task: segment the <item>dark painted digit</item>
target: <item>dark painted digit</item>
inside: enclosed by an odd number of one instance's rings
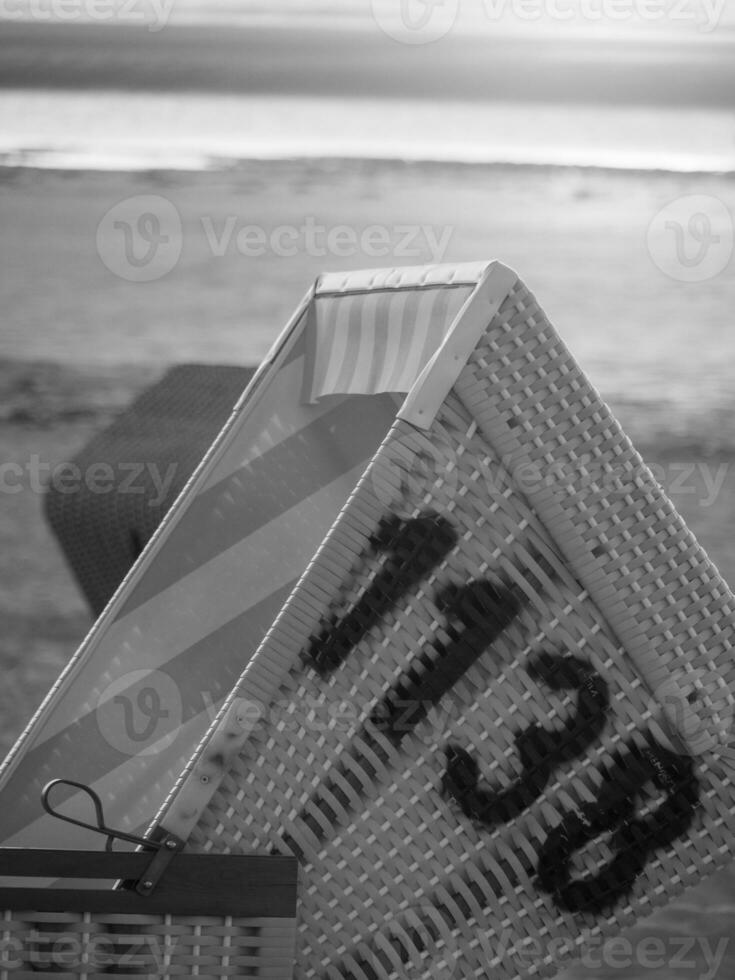
[[[567,815],[561,824],[550,833],[539,856],[538,883],[542,890],[551,894],[559,907],[572,912],[602,914],[608,912],[629,895],[635,882],[656,850],[667,847],[688,831],[694,819],[699,800],[699,785],[691,758],[672,754],[650,738],[646,746],[630,745],[615,754],[611,763],[604,770],[604,781],[597,801]],[[576,852],[606,834],[610,834],[609,845],[615,855],[595,874],[573,877],[572,860]],[[653,811],[642,816],[636,815],[636,805],[647,783],[665,794],[665,798]]]
[[[441,563],[457,542],[456,532],[445,518],[435,512],[427,512],[416,518],[405,520],[393,517],[384,518],[371,543],[373,551],[388,553],[387,560],[357,602],[341,619],[334,618],[324,626],[317,637],[311,639],[305,658],[323,678],[329,676],[347,659],[354,648],[369,631],[380,622],[384,615],[397,607],[416,585]]]
[[[440,594],[436,603],[447,613],[449,642],[434,644],[415,656],[395,686],[375,707],[362,729],[354,735],[349,759],[340,762],[334,775],[325,781],[302,815],[303,821],[320,840],[325,836],[325,825],[332,826],[338,818],[331,800],[348,813],[352,808],[350,796],[363,795],[365,782],[373,784],[379,779],[377,766],[388,767],[395,761],[393,752],[427,715],[431,707],[450,691],[461,677],[498,638],[521,610],[521,592],[508,584],[479,581],[462,586],[448,586]],[[319,816],[310,816],[307,811],[317,805]]]
[[[516,748],[524,771],[513,785],[504,790],[495,790],[482,785],[478,764],[468,751],[451,743],[447,750],[447,765],[443,783],[444,792],[457,802],[466,816],[492,828],[516,817],[542,794],[556,768],[580,756],[600,735],[604,729],[609,702],[608,686],[587,662],[575,657],[543,652],[531,661],[527,669],[530,675],[555,691],[569,690],[578,692],[576,710],[563,729],[549,730],[539,725],[532,725],[516,736]]]
[[[395,686],[375,708],[369,717],[372,727],[396,745],[422,721],[428,713],[495,641],[519,613],[521,604],[515,589],[505,584],[481,580],[462,586],[449,585],[437,596],[436,603],[446,614],[448,621],[446,629],[451,642],[434,644],[425,654],[416,656]]]

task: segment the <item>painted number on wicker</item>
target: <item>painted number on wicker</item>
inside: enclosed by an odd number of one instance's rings
[[[603,782],[596,802],[566,815],[562,823],[551,832],[539,855],[538,882],[541,889],[553,895],[557,904],[568,911],[601,914],[610,910],[629,894],[633,884],[657,849],[668,846],[688,831],[694,818],[699,798],[699,787],[691,757],[674,755],[649,737],[643,747],[633,743],[618,751],[603,771]],[[594,877],[575,879],[573,875],[573,857],[576,852],[606,834],[612,834],[610,844],[614,853],[608,862]],[[665,797],[652,812],[637,814],[637,801],[647,783],[652,783]]]
[[[602,773],[603,782],[595,802],[565,815],[561,823],[550,833],[540,852],[537,872],[539,888],[552,895],[557,905],[569,911],[602,914],[626,897],[655,850],[670,844],[690,828],[698,803],[698,785],[691,758],[673,755],[648,735],[643,749],[634,741],[617,751]],[[514,819],[542,795],[556,768],[581,756],[602,735],[609,698],[606,683],[589,665],[575,657],[544,653],[530,663],[528,672],[554,690],[577,690],[577,714],[557,733],[534,724],[516,736],[517,750],[524,772],[510,788],[498,792],[482,786],[478,763],[466,750],[453,743],[448,746],[443,789],[468,817],[490,829]],[[607,834],[611,835],[610,845],[614,854],[596,875],[573,878],[573,854]],[[649,782],[666,796],[651,814],[636,816],[637,798]]]
[[[543,682],[554,691],[578,691],[578,701],[575,715],[558,731],[551,731],[539,725],[532,725],[516,736],[516,747],[524,772],[510,788],[496,792],[481,786],[478,763],[467,751],[455,744],[450,744],[447,750],[447,766],[443,782],[444,791],[458,803],[465,815],[490,828],[505,823],[516,817],[541,796],[557,767],[581,756],[600,736],[605,726],[609,699],[607,684],[588,664],[576,657],[543,652],[530,662],[527,669],[532,678]]]
[[[690,828],[698,803],[698,784],[691,760],[671,754],[649,735],[631,739],[603,769],[596,801],[564,814],[538,853],[537,884],[567,911],[603,914],[627,896],[656,849],[671,844]],[[366,778],[372,786],[399,761],[404,740],[509,626],[524,606],[525,596],[518,586],[499,577],[435,587],[434,601],[446,619],[445,638],[423,646],[388,692],[377,702],[336,768],[301,811],[300,818],[320,841],[358,806]],[[607,683],[591,665],[575,655],[543,651],[526,665],[531,679],[555,692],[567,691],[576,693],[575,715],[554,731],[535,724],[516,734],[515,743],[523,774],[509,787],[499,791],[481,784],[480,766],[470,753],[455,742],[447,745],[442,790],[468,818],[489,829],[509,823],[542,797],[557,769],[583,756],[603,735],[611,702]],[[447,519],[430,510],[413,519],[384,518],[371,542],[374,553],[385,555],[381,568],[344,614],[332,616],[308,647],[305,659],[324,680],[345,665],[371,630],[403,604],[420,582],[437,569],[457,543],[457,535]],[[574,853],[607,834],[612,855],[598,873],[574,877]],[[637,816],[637,800],[649,784],[665,795],[654,810]],[[300,849],[294,839],[289,842],[297,854]]]
[[[383,519],[371,543],[373,551],[389,555],[381,570],[350,611],[340,620],[334,618],[311,643],[307,655],[312,665],[323,678],[328,677],[345,661],[361,639],[404,599],[415,586],[437,566],[457,542],[456,532],[446,519],[435,513],[428,513],[406,521],[392,516]]]
[[[449,622],[449,642],[437,640],[413,659],[409,667],[375,707],[352,743],[352,754],[338,763],[335,774],[326,780],[299,816],[319,840],[325,839],[326,830],[353,809],[363,789],[359,774],[367,775],[373,785],[380,779],[376,761],[384,773],[395,766],[403,742],[516,617],[522,606],[523,594],[510,582],[481,580],[439,588],[434,600]],[[431,511],[407,520],[384,518],[371,544],[374,550],[388,554],[383,566],[349,610],[339,619],[334,616],[309,647],[306,658],[322,677],[328,677],[345,662],[373,626],[389,612],[395,609],[418,583],[437,567],[457,542],[456,534],[446,519]],[[314,817],[315,806],[326,821]],[[336,801],[342,814],[334,811]]]

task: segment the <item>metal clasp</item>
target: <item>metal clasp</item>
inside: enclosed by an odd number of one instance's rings
[[[159,839],[145,838],[106,826],[103,807],[99,795],[87,785],[68,779],[56,779],[49,782],[42,790],[41,801],[44,810],[53,817],[102,835],[106,837],[105,849],[110,853],[113,849],[113,844],[116,839],[132,843],[145,850],[154,851],[150,864],[135,886],[135,891],[142,895],[148,895],[153,891],[173,857],[183,849],[185,842],[175,835],[167,832]],[[54,788],[61,785],[68,786],[84,793],[92,800],[96,823],[90,823],[65,814],[57,810],[50,801],[50,795]]]

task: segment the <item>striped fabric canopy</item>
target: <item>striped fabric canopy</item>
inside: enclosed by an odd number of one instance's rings
[[[440,347],[468,295],[467,285],[460,284],[453,288],[432,284],[421,288],[397,289],[376,288],[367,293],[328,293],[321,290],[314,303],[308,331],[309,344],[305,380],[305,400],[312,403],[329,394],[372,394],[386,392],[407,393],[431,357]]]

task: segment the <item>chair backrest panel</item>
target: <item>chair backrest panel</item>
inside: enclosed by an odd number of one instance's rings
[[[369,978],[491,975],[508,978],[551,975],[587,943],[619,929],[729,860],[728,838],[735,827],[729,721],[733,707],[732,595],[641,462],[521,282],[515,282],[428,425],[417,427],[401,413],[161,813],[161,827],[190,838],[195,847],[297,854],[303,875],[296,975],[300,978]]]

